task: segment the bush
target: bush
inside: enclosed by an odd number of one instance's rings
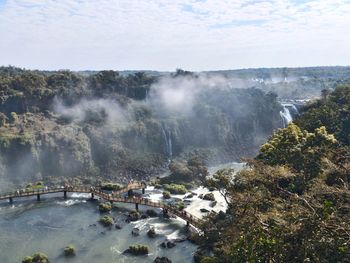
[[[215,201],[215,198],[213,193],[208,193],[203,196],[203,200],[214,201]]]
[[[174,184],[166,184],[163,186],[165,191],[168,191],[172,194],[185,194],[187,191],[186,187],[184,185]]]
[[[109,203],[101,203],[99,206],[99,211],[102,213],[108,212],[112,209],[112,205]]]
[[[114,225],[113,224],[113,218],[109,216],[105,215],[106,216],[101,217],[99,221],[102,225],[106,227]]]
[[[128,216],[129,220],[132,221],[136,221],[140,219],[140,213],[138,211],[134,210],[135,211],[131,211]]]
[[[39,253],[35,253],[33,256],[33,258],[32,262],[35,263],[49,263],[49,261],[47,255],[43,254],[45,253],[37,252]]]
[[[72,257],[76,255],[74,246],[70,245],[68,247],[67,245],[64,249],[64,255],[67,257]]]
[[[138,245],[133,245],[129,246],[129,248],[126,252],[131,254],[134,255],[147,255],[149,252],[148,246],[144,245],[136,244]]]
[[[23,258],[22,263],[32,263],[33,262],[33,258],[31,256],[27,256]]]
[[[116,191],[122,189],[123,187],[122,185],[115,183],[104,183],[101,185],[101,189],[103,190],[112,191]]]
[[[170,199],[171,197],[171,195],[169,191],[164,191],[163,194],[163,198],[166,199]]]
[[[37,253],[36,253],[32,256],[26,256],[22,261],[22,263],[49,263],[48,256],[43,253],[39,252]]]

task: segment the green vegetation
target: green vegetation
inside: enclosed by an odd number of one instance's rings
[[[123,188],[124,187],[120,184],[114,183],[104,183],[101,185],[101,189],[103,190],[112,191],[117,191]]]
[[[170,199],[171,197],[171,193],[168,191],[163,191],[163,193],[162,194],[164,199]]]
[[[162,178],[164,183],[169,182],[185,184],[191,182],[195,182],[200,184],[208,174],[208,171],[206,166],[202,160],[199,156],[195,155],[188,159],[187,162],[175,161],[171,162],[169,166],[170,172],[171,170],[171,175],[167,178]]]
[[[264,138],[281,125],[279,113],[281,107],[277,101],[277,95],[253,88],[243,89],[237,88],[234,92],[224,84],[220,84],[217,90],[203,88],[196,96],[192,109],[191,114],[170,112],[159,105],[153,105],[150,100],[145,100],[147,94],[152,97],[154,92],[150,92],[151,86],[164,78],[141,72],[131,74],[108,71],[78,73],[67,71],[32,71],[9,67],[0,67],[0,153],[4,171],[13,182],[18,182],[24,177],[28,180],[42,180],[70,178],[77,176],[86,177],[95,184],[103,182],[107,179],[111,181],[127,181],[129,176],[144,177],[155,174],[163,169],[169,154],[166,149],[166,142],[172,139],[172,156],[182,158],[187,161],[174,162],[170,166],[173,180],[165,183],[188,183],[193,181],[200,183],[207,173],[205,164],[219,160],[226,161],[237,159],[242,155],[251,156],[262,141],[254,138]],[[199,79],[196,74],[179,71],[163,79],[177,82],[183,76],[195,82]],[[105,189],[116,190],[119,186],[106,184]],[[27,167],[23,168],[24,162]]]
[[[112,226],[114,222],[113,223],[113,218],[109,216],[105,215],[106,216],[101,217],[99,221],[103,226],[108,227]]]
[[[185,186],[184,185],[174,184],[164,184],[163,186],[164,190],[171,193],[172,194],[186,194],[187,190]],[[163,194],[164,196],[164,193]]]
[[[140,213],[136,210],[134,210],[130,212],[129,213],[128,217],[130,221],[136,221],[140,219],[141,217]]]
[[[255,159],[247,161],[249,167],[232,178],[232,170],[220,170],[212,178],[208,179],[207,184],[219,190],[229,205],[226,213],[211,213],[202,227],[207,230],[205,238],[198,238],[201,248],[196,254],[196,261],[201,262],[345,262],[350,261],[349,237],[346,230],[350,228],[350,212],[349,208],[350,192],[349,186],[350,162],[350,146],[344,134],[348,134],[346,123],[347,111],[350,107],[350,86],[338,88],[333,92],[305,108],[304,113],[293,123],[284,129],[278,130],[260,149],[259,153]],[[341,108],[345,114],[333,115],[333,110]],[[331,103],[335,103],[333,107],[326,107]],[[323,122],[316,122],[320,118]]]
[[[135,244],[137,245],[133,245],[129,246],[129,249],[127,249],[127,253],[129,253],[133,255],[147,255],[149,252],[148,246],[140,244]]]
[[[36,253],[32,256],[26,256],[22,261],[22,263],[49,263],[49,259],[48,258],[44,253],[39,252],[37,253]]]
[[[70,245],[68,247],[67,245],[64,249],[64,253],[65,257],[74,257],[76,255],[76,251],[74,246]]]
[[[101,213],[105,213],[110,211],[112,208],[112,207],[111,203],[102,203],[100,204],[99,205],[99,210]]]

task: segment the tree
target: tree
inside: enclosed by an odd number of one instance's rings
[[[227,205],[230,205],[229,195],[230,187],[231,189],[234,174],[234,170],[232,169],[219,169],[213,176],[209,178],[205,181],[205,186],[209,188],[213,188],[219,191],[219,192],[223,197]]]

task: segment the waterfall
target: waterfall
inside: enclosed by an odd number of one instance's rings
[[[284,110],[280,111],[280,115],[282,119],[283,125],[283,127],[286,127],[289,123],[293,121],[293,118],[288,107],[293,107],[289,105],[291,104],[281,104],[283,108],[283,109]],[[292,105],[296,108],[293,104]]]
[[[297,107],[293,104],[290,105],[292,105],[292,109],[295,111],[296,115],[299,115],[299,111]]]
[[[166,154],[170,161],[171,159],[173,154],[172,145],[172,136],[171,131],[164,129],[164,127],[162,124],[162,131],[165,143],[166,149]]]

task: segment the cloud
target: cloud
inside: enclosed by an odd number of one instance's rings
[[[0,64],[10,64],[32,68],[49,69],[69,68],[74,69],[147,69],[173,70],[176,66],[192,70],[200,70],[268,66],[290,66],[347,64],[350,58],[348,29],[350,25],[350,3],[346,0],[210,0],[203,1],[189,0],[160,1],[156,0],[103,0],[99,1],[87,0],[47,0],[43,1],[27,0],[0,0]]]

